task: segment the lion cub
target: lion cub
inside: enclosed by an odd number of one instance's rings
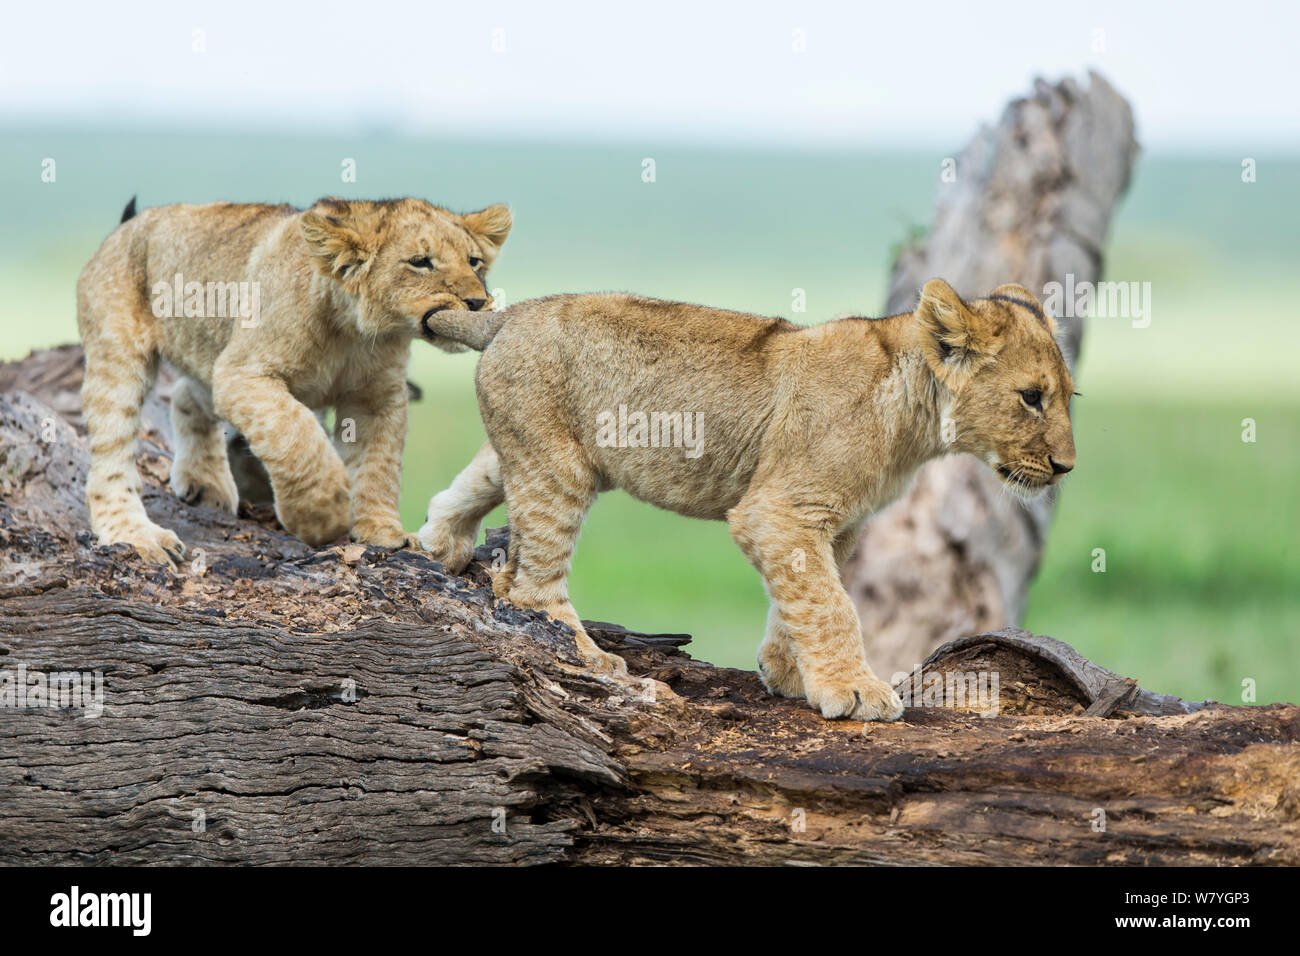
[[[433,498],[419,539],[455,571],[468,561],[482,517],[505,498],[511,531],[507,564],[494,580],[495,594],[523,607],[542,609],[575,629],[578,646],[596,668],[623,674],[624,661],[601,651],[587,636],[567,596],[566,577],[580,525],[598,492],[619,486],[638,498],[687,516],[726,520],[736,542],[762,576],[773,605],[757,662],[769,692],[806,699],[826,717],[892,721],[903,713],[898,695],[867,664],[858,618],[838,575],[866,518],[898,496],[922,462],[950,452],[972,452],[986,461],[1014,493],[1038,495],[1073,467],[1075,459],[1069,412],[1073,383],[1054,338],[1054,325],[1028,290],[1005,284],[984,299],[964,303],[943,280],[927,282],[915,312],[877,320],[843,319],[804,329],[786,321],[618,294],[559,296],[526,302],[490,317],[449,310],[430,319],[435,332],[484,351],[477,372],[478,399],[490,441],[448,489]]]
[[[135,458],[141,408],[162,357],[182,373],[170,401],[176,451],[169,483],[180,498],[233,512],[239,501],[220,422],[240,430],[269,473],[278,517],[289,532],[316,546],[349,532],[359,542],[394,548],[409,542],[398,515],[399,479],[407,416],[406,368],[411,340],[419,334],[450,351],[464,347],[436,336],[423,321],[441,308],[480,310],[491,303],[483,278],[512,227],[509,209],[499,204],[462,217],[417,198],[373,202],[323,199],[305,211],[286,206],[222,203],[152,207],[134,216],[134,202],[83,270],[77,285],[78,321],[87,360],[82,398],[92,457],[87,488],[91,527],[102,544],[130,543],[149,561],[177,561],[185,549],[176,534],[151,522],[143,507]],[[337,451],[312,410],[335,407]]]

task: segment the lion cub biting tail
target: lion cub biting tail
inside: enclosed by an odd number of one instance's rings
[[[414,198],[374,202],[324,199],[304,211],[287,206],[220,203],[156,207],[134,215],[134,202],[79,276],[78,320],[87,361],[82,396],[92,458],[87,489],[91,525],[101,544],[129,543],[150,561],[176,561],[185,550],[176,534],[151,522],[142,504],[135,455],[141,408],[162,358],[182,373],[170,400],[175,449],[169,484],[180,498],[233,512],[239,503],[221,426],[223,420],[241,432],[270,475],[278,518],[289,532],[316,546],[350,532],[356,541],[392,548],[411,542],[398,517],[399,479],[407,416],[406,368],[411,340],[419,334],[452,351],[461,345],[437,337],[423,321],[439,309],[480,310],[491,303],[483,278],[512,227],[509,210],[500,204],[463,216]],[[337,450],[312,411],[328,407],[335,407]]]
[[[480,407],[490,441],[448,489],[432,499],[420,542],[455,571],[467,563],[482,518],[505,498],[510,526],[509,560],[494,581],[494,593],[520,606],[544,610],[575,629],[578,647],[596,668],[623,674],[626,665],[591,642],[567,596],[566,577],[579,528],[598,492],[618,486],[643,500],[687,516],[727,520],[734,539],[762,576],[773,605],[757,662],[770,692],[806,699],[827,718],[896,720],[903,712],[899,697],[868,667],[857,614],[838,577],[866,518],[898,496],[920,464],[949,452],[974,452],[991,466],[1010,490],[1027,497],[1039,494],[1074,466],[1075,457],[1069,413],[1073,382],[1053,336],[1054,324],[1027,289],[1004,284],[987,298],[964,303],[943,280],[927,282],[915,312],[878,320],[842,319],[805,329],[786,321],[618,294],[559,296],[526,302],[489,317],[451,310],[431,317],[434,332],[484,351],[476,374]],[[676,440],[689,420],[694,426],[690,442]]]

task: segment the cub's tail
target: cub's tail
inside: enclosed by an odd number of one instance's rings
[[[496,335],[504,323],[507,315],[506,311],[475,311],[444,309],[429,312],[423,317],[422,328],[426,337],[439,337],[451,340],[477,351],[483,351]]]

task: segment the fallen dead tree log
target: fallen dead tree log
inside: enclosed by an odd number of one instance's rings
[[[76,355],[65,349],[0,369],[0,387],[20,381],[40,393],[0,392],[0,680],[51,687],[54,674],[84,674],[102,689],[98,715],[93,693],[72,707],[13,697],[0,713],[0,863],[881,863],[1300,863],[1300,707],[1194,706],[1147,694],[1055,643],[1010,629],[954,642],[927,661],[924,676],[997,674],[996,706],[931,706],[922,679],[914,704],[896,725],[825,722],[800,702],[767,697],[752,673],[703,665],[682,651],[685,635],[645,635],[593,624],[592,635],[670,691],[656,694],[592,679],[579,669],[568,629],[492,599],[484,562],[503,540],[491,539],[464,577],[449,576],[421,554],[342,546],[313,550],[282,533],[265,507],[233,515],[183,505],[166,490],[165,396],[150,402],[141,462],[149,514],[180,533],[191,551],[179,573],[142,563],[127,547],[93,548],[84,511],[85,441],[75,428]]]

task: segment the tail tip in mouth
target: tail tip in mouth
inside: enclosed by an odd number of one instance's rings
[[[453,308],[450,306],[435,306],[427,311],[421,318],[420,323],[420,331],[425,338],[433,339],[437,337],[437,333],[432,330],[428,324],[431,317],[440,312]]]

